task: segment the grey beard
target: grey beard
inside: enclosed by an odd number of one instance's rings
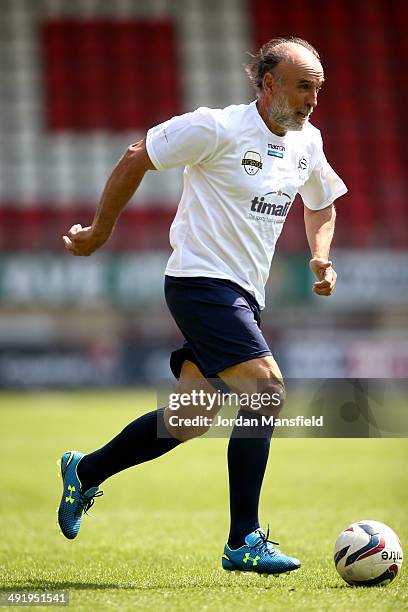
[[[291,111],[288,107],[286,100],[279,97],[273,102],[269,111],[269,116],[270,120],[276,123],[280,127],[285,130],[296,131],[302,130],[304,124],[297,122],[294,115],[294,111]]]
[[[274,122],[281,127],[286,130],[294,131],[298,131],[302,130],[304,124],[301,124],[296,121],[292,114],[282,112],[282,113],[276,115],[273,119]]]

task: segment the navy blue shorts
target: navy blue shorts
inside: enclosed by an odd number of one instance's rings
[[[260,311],[258,303],[253,296],[236,284],[228,280],[200,277],[177,277],[165,276],[165,296],[168,307],[185,340],[184,345],[171,354],[170,367],[175,377],[179,379],[183,361],[188,360],[194,362],[205,377],[210,378],[229,367],[254,358],[272,354],[260,328]]]

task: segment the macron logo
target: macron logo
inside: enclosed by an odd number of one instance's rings
[[[285,146],[283,145],[272,144],[268,144],[268,153],[267,151],[268,156],[272,156],[280,158],[283,158],[285,149]]]

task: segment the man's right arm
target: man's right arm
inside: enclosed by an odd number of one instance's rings
[[[106,184],[91,226],[83,228],[80,224],[74,225],[63,238],[65,247],[74,255],[81,256],[89,256],[109,239],[121,212],[134,194],[147,170],[156,169],[148,155],[146,148],[145,139],[129,146],[126,152],[116,165]]]

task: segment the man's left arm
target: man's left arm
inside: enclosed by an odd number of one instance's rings
[[[329,258],[330,248],[334,232],[336,213],[334,205],[332,204],[320,210],[312,210],[304,205],[304,218],[306,233],[312,256],[309,266],[317,279],[313,286],[313,290],[317,295],[328,296],[332,294],[336,281],[337,275]]]

